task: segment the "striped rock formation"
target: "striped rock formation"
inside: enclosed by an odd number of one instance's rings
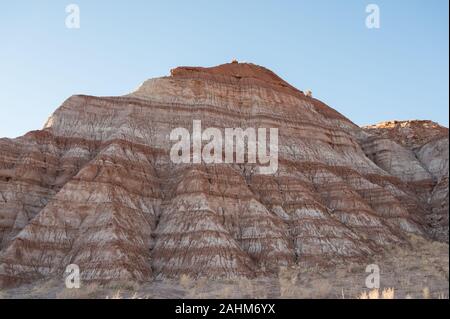
[[[59,107],[40,131],[34,131],[15,139],[0,139],[0,283],[10,285],[61,275],[69,264],[78,264],[83,280],[106,281],[116,279],[143,281],[183,275],[217,277],[247,277],[275,274],[282,265],[336,264],[350,260],[364,261],[394,245],[408,245],[408,234],[448,239],[448,193],[448,151],[443,142],[449,131],[442,130],[413,146],[382,128],[361,128],[328,106],[296,89],[265,68],[251,64],[231,63],[210,68],[182,67],[172,70],[170,76],[149,80],[133,93],[119,97],[72,96]],[[260,175],[253,164],[174,164],[170,159],[170,132],[179,126],[191,130],[194,120],[201,120],[204,127],[229,128],[279,128],[279,166],[276,174]]]
[[[433,238],[443,241],[449,242],[449,223],[448,219],[449,205],[449,135],[448,128],[443,127],[438,124],[431,121],[389,121],[366,127],[364,129],[375,136],[376,143],[384,143],[381,141],[389,141],[394,142],[401,146],[405,149],[404,153],[406,157],[413,159],[415,168],[410,175],[403,175],[400,173],[396,173],[395,160],[391,160],[390,165],[386,159],[382,159],[385,155],[382,156],[379,149],[370,155],[375,157],[374,161],[386,170],[408,182],[413,182],[424,189],[422,196],[424,202],[429,206],[428,210],[429,214],[426,217]]]

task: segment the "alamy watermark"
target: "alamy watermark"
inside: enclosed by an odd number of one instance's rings
[[[65,278],[65,284],[66,288],[71,289],[79,289],[81,284],[80,275],[80,269],[78,265],[74,264],[71,264],[66,267],[65,273],[68,275]]]
[[[370,273],[366,278],[365,283],[366,287],[370,289],[379,289],[380,287],[380,269],[378,265],[376,264],[370,264],[365,268],[366,273]]]
[[[67,14],[65,21],[65,26],[69,29],[79,29],[81,25],[80,24],[80,8],[78,4],[71,3],[73,4],[69,4],[65,7],[65,11]],[[365,24],[368,29],[380,29],[380,9],[379,5],[371,3],[367,5],[365,9],[366,13],[368,14],[365,20]]]
[[[80,9],[78,5],[76,4],[70,4],[66,6],[65,11],[68,15],[66,16],[65,23],[66,28],[71,29],[79,29],[80,27]]]
[[[366,6],[366,13],[370,14],[366,17],[365,23],[367,28],[370,29],[379,29],[380,27],[380,9],[378,5],[376,4],[370,4]]]
[[[209,127],[202,131],[201,120],[194,120],[192,127],[192,135],[188,129],[179,127],[172,130],[170,134],[170,141],[176,142],[172,147],[170,153],[171,161],[176,164],[187,164],[191,163],[198,164],[203,163],[207,164],[236,163],[243,163],[258,164],[257,169],[260,174],[273,174],[277,172],[278,168],[278,128],[246,128],[245,130],[241,128],[225,128],[223,133],[219,128]],[[266,135],[268,130],[269,136]]]

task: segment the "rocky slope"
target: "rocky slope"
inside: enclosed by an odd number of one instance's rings
[[[389,121],[363,128],[368,132],[376,136],[377,143],[392,143],[393,140],[404,148],[408,157],[414,160],[420,168],[422,178],[418,178],[417,170],[412,174],[411,181],[415,178],[420,182],[424,181],[423,177],[427,176],[433,181],[428,185],[420,185],[425,187],[421,195],[429,207],[427,212],[431,213],[426,217],[432,236],[439,240],[448,242],[449,190],[449,135],[448,128],[443,127],[436,123],[429,121]],[[375,157],[374,161],[383,168],[395,175],[395,160],[389,157],[390,164],[387,164],[386,159],[380,159],[384,156],[377,154],[371,156]],[[407,182],[409,177],[401,174],[403,167],[396,173]],[[399,161],[398,165],[402,166]]]
[[[448,148],[444,144],[449,132],[441,129],[435,134],[424,126],[414,134],[420,135],[414,143],[402,142],[401,135],[378,127],[362,129],[328,106],[296,89],[265,68],[251,64],[232,63],[210,68],[182,67],[172,70],[170,76],[149,80],[133,93],[119,97],[72,96],[59,107],[41,131],[34,131],[16,139],[0,139],[0,281],[4,286],[61,275],[69,264],[79,264],[83,280],[107,281],[113,279],[144,281],[181,275],[217,277],[249,277],[275,273],[279,267],[299,263],[328,265],[350,261],[361,262],[395,245],[409,247],[408,234],[448,241]],[[177,127],[192,128],[193,120],[202,120],[202,127],[231,128],[279,128],[279,169],[274,175],[261,175],[252,164],[174,164],[170,159],[170,132]]]

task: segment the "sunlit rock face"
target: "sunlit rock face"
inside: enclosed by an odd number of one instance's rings
[[[147,80],[134,93],[119,97],[72,96],[59,107],[40,131],[34,131],[16,139],[0,139],[0,280],[6,285],[61,275],[69,264],[78,264],[83,280],[107,281],[117,279],[144,281],[183,275],[215,277],[248,277],[276,274],[280,266],[296,264],[304,265],[341,263],[349,260],[362,262],[394,245],[408,245],[407,234],[448,240],[448,130],[444,128],[431,132],[419,122],[416,142],[411,144],[382,127],[361,128],[328,106],[296,89],[265,68],[251,64],[232,63],[210,68],[184,67],[173,69],[170,76]],[[277,173],[268,175],[259,174],[251,163],[237,164],[174,164],[170,158],[170,132],[177,126],[192,130],[193,120],[201,120],[204,127],[227,128],[279,128],[279,163]]]
[[[397,148],[401,146],[405,149],[402,153],[392,151],[393,147],[375,150],[370,156],[375,156],[375,163],[384,168],[392,174],[397,176],[406,181],[416,182],[411,185],[416,184],[418,191],[427,207],[426,221],[429,227],[429,234],[435,239],[448,242],[449,238],[449,224],[448,220],[449,212],[449,139],[448,128],[443,127],[431,121],[389,121],[366,127],[364,129],[375,136],[376,143],[389,143]],[[408,172],[408,174],[402,175],[401,171]]]

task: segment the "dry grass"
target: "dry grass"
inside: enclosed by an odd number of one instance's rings
[[[226,286],[220,290],[218,294],[218,298],[223,299],[228,299],[232,298],[233,294],[233,288],[230,286]]]
[[[382,295],[382,299],[395,299],[395,292],[394,288],[385,288],[384,290],[383,288]]]
[[[423,298],[426,299],[430,299],[431,296],[430,291],[428,287],[424,287],[422,291]]]
[[[132,295],[128,296],[124,295],[121,290],[118,290],[115,292],[110,296],[108,295],[104,298],[107,299],[149,299],[149,296],[145,295],[141,295],[137,293],[139,292],[134,292]]]
[[[382,287],[396,287],[377,290],[366,290],[364,286],[366,275],[364,264],[353,262],[340,263],[332,267],[322,265],[301,263],[295,267],[281,267],[277,277],[266,277],[255,279],[242,278],[210,280],[205,278],[194,279],[187,275],[182,275],[176,280],[160,280],[138,284],[132,281],[115,281],[103,286],[85,283],[78,289],[66,289],[62,280],[57,278],[46,282],[37,282],[33,285],[11,290],[0,291],[0,298],[64,298],[75,299],[98,298],[119,299],[129,298],[133,299],[154,298],[193,298],[197,299],[210,298],[341,298],[378,299],[411,298],[431,298],[448,299],[449,292],[448,283],[448,245],[425,240],[419,237],[411,236],[411,247],[398,247],[390,250],[383,256],[379,256],[369,262],[379,264]]]
[[[52,278],[52,279],[42,282],[40,282],[32,287],[29,292],[31,297],[38,297],[48,295],[51,291],[55,291],[60,290],[63,284],[62,280],[58,278]]]
[[[113,281],[103,287],[107,292],[106,299],[148,299],[151,297],[148,295],[139,293],[142,287],[142,284],[129,280],[121,280],[117,281]]]
[[[309,279],[308,273],[302,273],[298,267],[280,268],[279,276],[280,298],[328,298],[332,289],[332,286],[327,278],[322,277]],[[306,277],[304,281],[300,282],[300,277]]]
[[[358,299],[394,299],[395,297],[395,292],[394,288],[386,288],[381,291],[381,295],[379,289],[373,289],[368,292],[364,291],[359,295]]]
[[[184,288],[186,290],[190,289],[192,286],[193,282],[192,278],[188,275],[184,274],[182,274],[179,279],[180,286]]]
[[[297,286],[296,286],[298,278],[298,272],[296,269],[284,267],[281,267],[279,271],[278,277],[280,288],[280,297],[283,298],[294,298],[297,293]]]
[[[136,291],[140,289],[141,285],[138,283],[134,281],[128,280],[114,280],[104,286],[106,289],[119,290],[132,291]]]
[[[211,280],[211,281],[204,277],[196,279],[191,278],[189,275],[183,274],[179,278],[179,283],[178,281],[179,286],[183,289],[184,297],[191,299],[203,299],[209,297],[209,285],[215,281]]]
[[[72,289],[64,288],[59,292],[56,295],[56,299],[87,299],[94,298],[98,295],[100,288],[98,284],[92,283],[90,284],[81,286],[80,288],[74,288]]]
[[[106,296],[106,299],[123,299],[123,297],[121,293],[121,290],[118,290],[115,292],[110,296]]]
[[[358,299],[395,299],[395,289],[393,288],[385,288],[380,293],[379,289],[374,289],[367,292],[367,291],[362,292],[358,297]],[[431,299],[432,295],[428,287],[426,287],[422,289],[422,298],[425,299]],[[448,299],[448,295],[444,293],[437,293],[436,296],[437,299]],[[407,299],[414,299],[410,294],[406,294],[404,298]]]
[[[267,298],[267,290],[260,286],[260,285],[257,281],[246,278],[241,278],[238,282],[238,290],[242,295],[242,297],[253,299],[263,299]]]

